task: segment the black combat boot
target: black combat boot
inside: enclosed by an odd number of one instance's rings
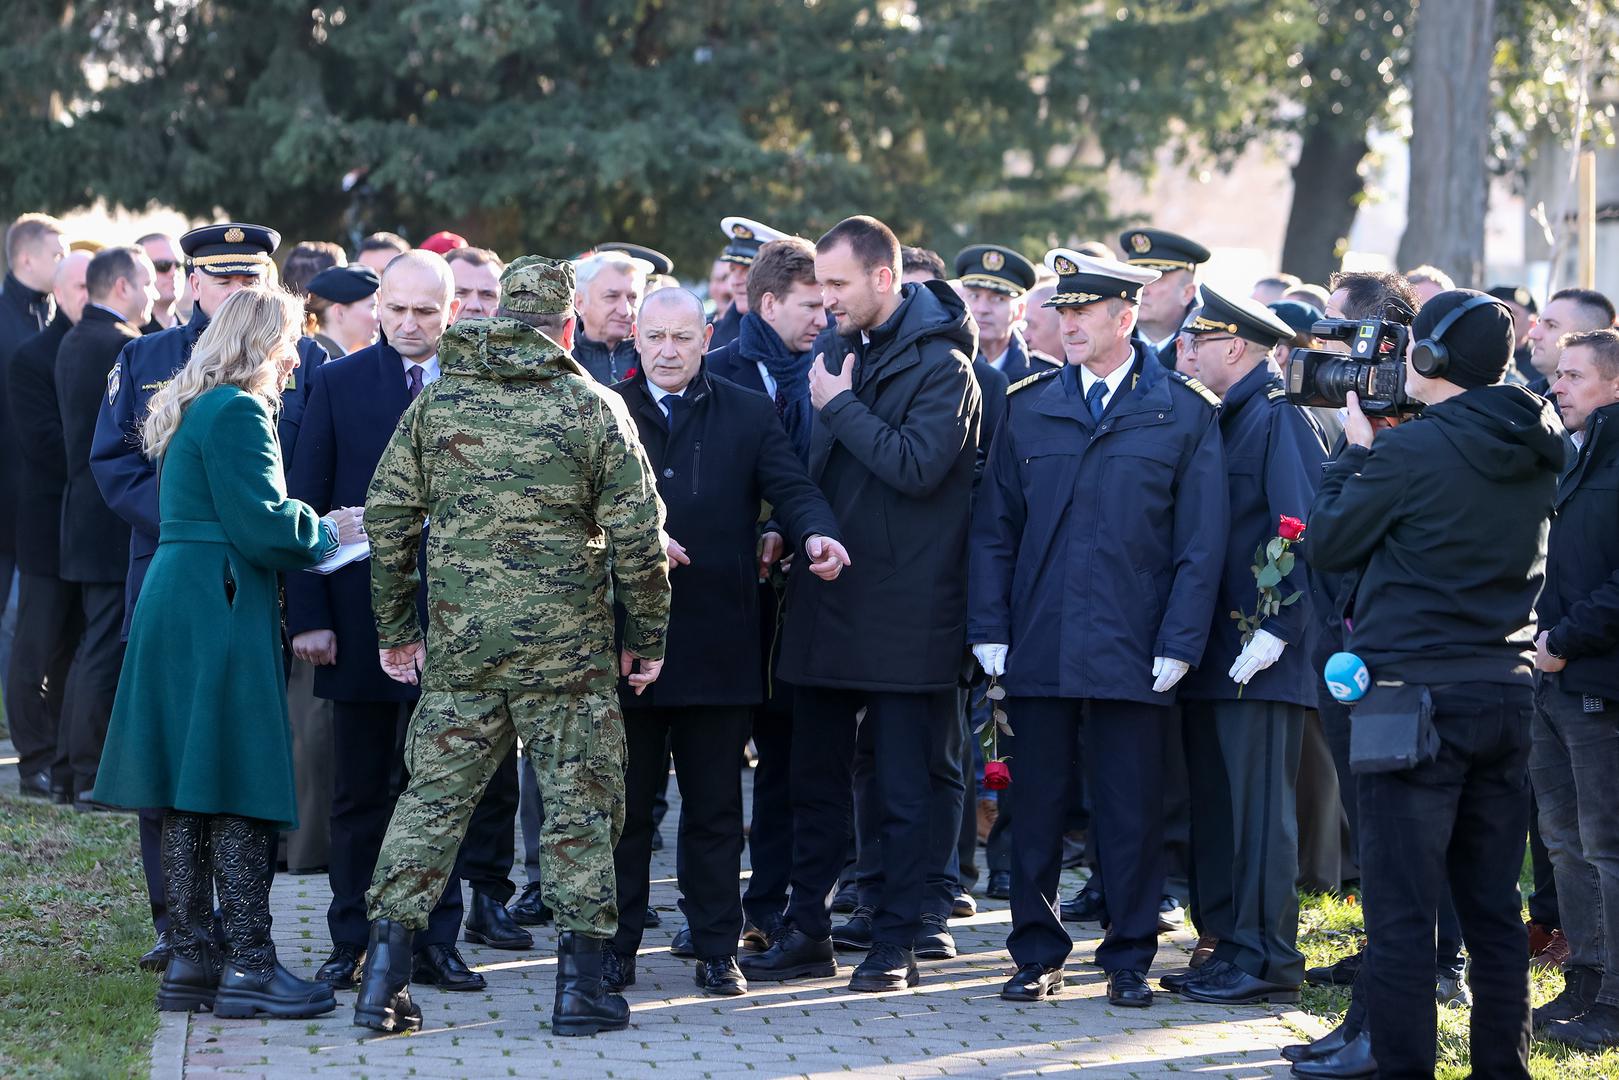
[[[422,1023],[422,1013],[410,998],[409,985],[413,961],[413,931],[392,919],[379,919],[372,923],[363,974],[354,1012],[353,1024],[389,1033],[419,1029]]]
[[[561,1036],[581,1036],[626,1029],[629,1022],[629,1008],[623,996],[605,991],[602,984],[602,942],[571,931],[561,931],[558,942],[558,965],[552,1023],[553,1034]]]
[[[213,888],[209,847],[209,818],[203,815],[169,810],[164,816],[161,840],[161,857],[169,919],[169,954],[156,999],[159,1011],[189,1011],[213,1008],[221,963],[211,936]]]
[[[265,821],[233,815],[216,815],[210,822],[210,846],[225,938],[226,960],[222,967],[213,1011],[218,1017],[301,1019],[322,1015],[336,1009],[335,997],[331,985],[296,977],[279,964],[271,935],[269,897],[277,833],[273,825]]]

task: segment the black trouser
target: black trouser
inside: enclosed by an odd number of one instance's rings
[[[1181,706],[1170,706],[1162,729],[1161,798],[1163,858],[1163,877],[1160,899],[1171,896],[1185,906],[1190,898],[1190,869],[1191,803],[1186,754],[1183,744]],[[1089,798],[1076,798],[1070,805],[1067,821],[1070,832],[1083,827],[1087,835],[1085,863],[1092,870],[1083,890],[1104,893],[1105,877],[1096,856],[1097,838],[1094,811]],[[1084,791],[1086,752],[1082,730],[1078,761],[1075,766],[1076,794],[1091,794]],[[1087,820],[1083,814],[1089,808],[1092,816]]]
[[[1528,686],[1475,683],[1431,686],[1441,746],[1436,760],[1406,771],[1359,775],[1361,855],[1368,946],[1365,997],[1381,1078],[1432,1077],[1436,1063],[1436,1008],[1434,1003],[1435,923],[1447,872],[1472,963],[1471,1065],[1474,1077],[1526,1077],[1530,1012],[1525,928],[1521,920],[1518,879],[1523,860],[1532,695]]]
[[[1189,702],[1184,708],[1183,734],[1186,760],[1199,763],[1190,774],[1190,795],[1198,811],[1192,818],[1192,916],[1201,933],[1220,939],[1214,955],[1265,981],[1288,985],[1302,983],[1305,962],[1298,948],[1298,826],[1296,810],[1296,783],[1302,745],[1305,709],[1291,704],[1247,700]]]
[[[162,849],[162,834],[166,810],[159,808],[143,808],[138,811],[138,830],[143,872],[147,888],[154,928],[159,935],[170,927]]]
[[[120,637],[124,614],[125,586],[120,583],[85,583],[80,585],[84,628],[71,664],[63,706],[63,724],[58,746],[64,746],[70,764],[74,792],[84,795],[93,789],[118,684],[125,647]]]
[[[979,877],[977,862],[977,784],[975,763],[973,726],[968,691],[963,689],[958,695],[959,700],[958,715],[961,728],[960,741],[956,756],[959,763],[962,781],[961,805],[956,843],[956,889],[961,893],[969,893]]]
[[[875,726],[861,723],[856,733],[856,750],[852,768],[856,849],[855,881],[857,885],[857,904],[876,910],[884,888],[888,858],[882,843],[880,812],[882,797],[876,789],[879,780],[875,757]],[[928,863],[922,913],[949,919],[961,881],[956,851],[965,796],[965,778],[955,786],[944,784],[935,786],[930,797],[930,829]],[[958,713],[944,750],[959,777],[964,728]]]
[[[627,749],[624,828],[614,852],[619,918],[613,946],[621,955],[634,956],[642,941],[648,899],[654,800],[667,781],[671,753],[681,799],[677,844],[677,878],[695,952],[706,959],[736,955],[743,920],[739,881],[744,833],[739,759],[748,738],[752,709],[747,706],[696,706],[663,708],[625,708],[624,715]]]
[[[515,859],[515,829],[519,800],[516,744],[496,768],[476,808],[463,841],[458,861],[457,873],[478,893],[491,898],[503,905],[510,901],[516,890],[511,877]]]
[[[1318,711],[1339,782],[1340,795],[1347,820],[1351,853],[1359,853],[1359,807],[1356,795],[1356,779],[1349,767],[1350,711],[1348,706],[1322,692],[1318,699]]]
[[[766,703],[753,711],[752,736],[758,759],[754,772],[751,825],[747,836],[751,874],[742,901],[748,922],[766,929],[785,912],[792,871],[793,842],[791,790],[791,751],[794,721],[789,702]]]
[[[936,864],[933,825],[935,807],[949,792],[960,792],[959,764],[948,753],[956,729],[956,690],[911,693],[798,687],[795,695],[791,790],[794,836],[792,887],[788,917],[813,940],[830,936],[830,896],[848,852],[852,812],[852,765],[856,742],[857,714],[862,707],[872,740],[879,841],[885,854],[884,881],[875,906],[874,941],[910,948],[918,932],[928,878]]]
[[[82,635],[83,614],[79,585],[50,575],[20,574],[16,634],[5,686],[5,713],[19,758],[19,772],[26,775],[47,771],[53,786],[69,786],[72,778],[66,755],[61,752],[60,739],[63,699],[74,651]]]
[[[1096,963],[1106,971],[1147,971],[1156,952],[1158,915],[1164,877],[1162,758],[1173,707],[1130,702],[1047,698],[1011,698],[1007,708],[1009,722],[1017,734],[1017,757],[1011,764],[1014,786],[1021,786],[1013,832],[1012,931],[1007,942],[1015,963],[1060,967],[1072,951],[1072,941],[1058,914],[1062,850],[1077,762],[1077,738],[1083,726],[1087,780],[1091,789],[1095,850],[1110,928],[1096,952]]]
[[[403,756],[404,739],[413,703],[336,701],[334,705],[334,779],[331,815],[329,877],[333,896],[328,909],[328,925],[333,945],[348,944],[363,949],[369,938],[366,897],[394,805],[406,781]],[[453,945],[459,930],[463,906],[459,875],[452,873],[426,927],[415,935],[414,947],[419,951],[433,944]]]
[[[1561,924],[1555,875],[1551,859],[1540,832],[1538,805],[1531,790],[1529,805],[1531,815],[1528,830],[1533,878],[1532,891],[1527,901],[1530,919],[1552,929],[1560,928]]]

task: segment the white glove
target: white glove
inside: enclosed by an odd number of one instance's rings
[[[971,651],[986,674],[995,677],[1003,675],[1005,671],[1005,662],[1008,650],[1008,646],[1004,644],[980,644],[971,646]]]
[[[1246,685],[1257,674],[1275,664],[1282,655],[1287,643],[1261,628],[1256,631],[1233,664],[1228,674],[1238,685]]]
[[[1152,672],[1155,679],[1153,689],[1155,693],[1167,693],[1182,679],[1189,669],[1189,663],[1177,659],[1162,657],[1154,657]]]

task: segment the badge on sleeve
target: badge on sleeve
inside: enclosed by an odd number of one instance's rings
[[[114,404],[120,387],[121,377],[121,362],[116,362],[110,370],[107,379],[107,399],[109,404]]]

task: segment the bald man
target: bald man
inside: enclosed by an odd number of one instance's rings
[[[360,561],[326,575],[288,574],[286,623],[297,660],[314,666],[314,694],[333,702],[334,776],[331,806],[329,876],[333,897],[327,913],[333,951],[315,976],[339,989],[353,987],[370,930],[364,902],[386,828],[405,778],[403,756],[406,726],[418,695],[417,688],[388,679],[377,662],[378,638],[371,606],[369,561]],[[412,249],[391,262],[383,273],[378,298],[383,341],[324,365],[312,380],[297,451],[289,470],[288,493],[317,507],[363,506],[370,479],[405,407],[439,375],[437,354],[440,338],[459,313],[452,268],[437,253]],[[455,946],[463,909],[459,880],[452,878],[423,932],[416,936],[414,981],[451,990],[482,990],[485,980],[468,969]],[[509,799],[515,812],[515,767],[509,762],[498,771],[468,833],[476,835],[486,803],[499,802],[503,778],[509,780]],[[516,926],[518,948],[532,945],[531,936]],[[506,817],[507,844],[512,842],[511,816]]]

